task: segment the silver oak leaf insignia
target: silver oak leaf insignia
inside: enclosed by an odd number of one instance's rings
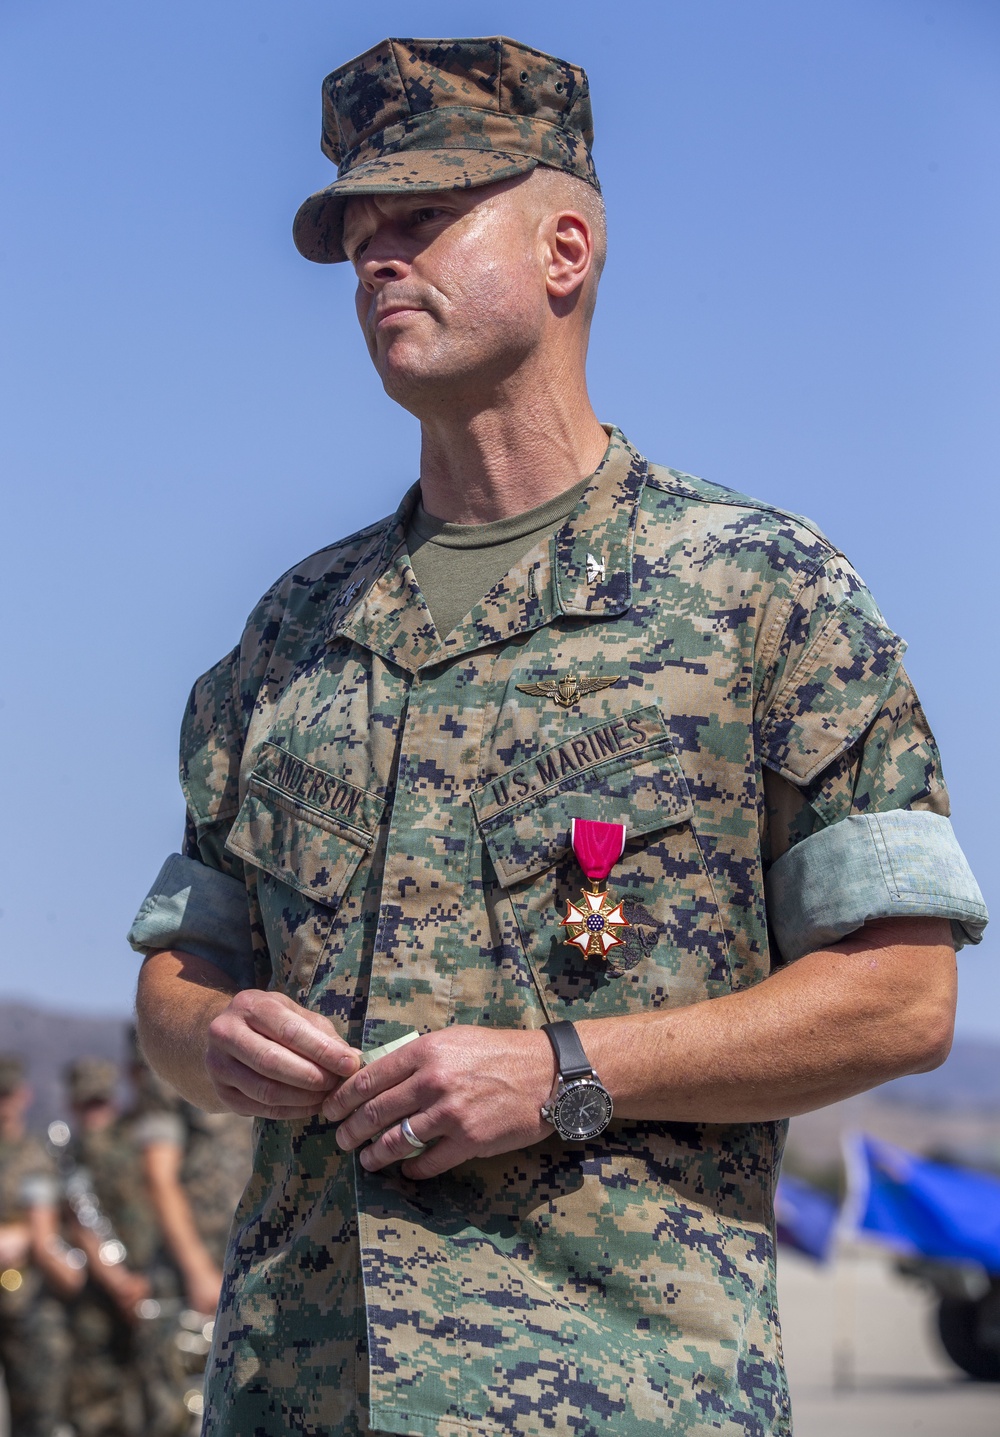
[[[606,576],[606,563],[604,559],[598,560],[593,554],[588,552],[586,560],[587,580],[591,585],[595,584],[599,581],[604,583]]]

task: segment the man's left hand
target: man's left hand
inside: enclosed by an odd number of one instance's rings
[[[337,1142],[347,1152],[375,1139],[360,1155],[361,1166],[372,1172],[403,1160],[403,1175],[413,1179],[430,1178],[471,1159],[529,1147],[552,1132],[539,1111],[552,1095],[556,1062],[547,1036],[542,1032],[455,1026],[428,1034],[379,1059],[347,1079],[323,1104],[322,1114],[338,1124]],[[415,1138],[431,1146],[416,1155],[399,1124],[408,1118]]]

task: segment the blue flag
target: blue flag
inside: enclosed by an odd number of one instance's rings
[[[956,1168],[928,1161],[887,1143],[862,1136],[855,1141],[849,1153],[848,1170],[851,1191],[848,1206],[851,1227],[858,1232],[877,1235],[901,1251],[937,1259],[978,1263],[991,1274],[1000,1274],[1000,1179],[965,1169]]]
[[[820,1261],[825,1261],[829,1253],[838,1214],[838,1204],[832,1196],[793,1176],[783,1174],[778,1181],[774,1203],[778,1240]]]

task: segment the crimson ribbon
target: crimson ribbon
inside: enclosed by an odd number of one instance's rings
[[[607,879],[613,867],[624,851],[626,831],[626,825],[574,818],[571,822],[571,841],[574,852],[587,879],[594,883]]]

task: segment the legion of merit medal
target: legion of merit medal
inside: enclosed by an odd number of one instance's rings
[[[571,822],[571,841],[574,852],[591,887],[582,889],[580,905],[567,901],[567,914],[560,924],[569,931],[566,943],[576,946],[587,957],[605,958],[612,949],[623,944],[625,940],[619,935],[630,926],[624,915],[621,903],[613,900],[602,886],[624,850],[626,830],[624,825],[573,818]]]

